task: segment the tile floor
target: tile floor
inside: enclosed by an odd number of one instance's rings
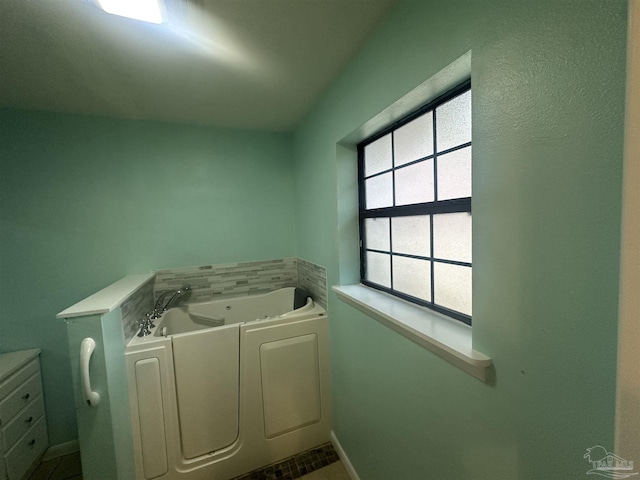
[[[319,446],[284,459],[278,462],[240,476],[232,480],[291,480],[303,478],[307,474],[313,472],[340,460],[332,444],[329,442]]]
[[[79,451],[75,453],[45,461],[40,464],[29,478],[29,480],[82,480],[82,474]]]
[[[82,480],[82,476],[79,452],[42,462],[39,466],[29,478],[29,480]],[[298,478],[302,480],[351,480],[341,461],[337,461]],[[266,479],[269,477],[260,477]]]
[[[341,461],[336,462],[301,477],[301,480],[351,480],[351,478],[344,467]]]

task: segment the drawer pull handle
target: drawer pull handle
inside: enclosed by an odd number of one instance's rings
[[[31,447],[33,447],[35,445],[36,441],[37,440],[33,439],[26,443]]]
[[[30,394],[28,393],[24,395],[23,394],[22,399],[26,401],[27,400],[30,398]]]
[[[95,349],[96,345],[95,341],[92,338],[88,337],[81,342],[80,354],[81,374],[82,391],[83,391],[84,398],[88,406],[97,406],[100,400],[100,396],[96,391],[92,391],[91,387],[89,366],[91,357]]]
[[[33,417],[31,416],[25,420],[25,423],[31,423],[33,421]]]

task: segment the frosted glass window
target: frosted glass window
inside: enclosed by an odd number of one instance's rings
[[[472,98],[468,80],[419,109],[420,116],[407,116],[358,145],[359,159],[359,188],[365,198],[360,198],[359,224],[362,234],[361,263],[363,274],[361,282],[422,306],[430,308],[471,325],[472,217],[472,150],[471,146]]]
[[[404,257],[393,256],[393,288],[398,291],[427,301],[431,301],[431,263],[426,260],[422,260]]]
[[[434,302],[439,305],[462,313],[471,316],[472,312],[472,271],[470,267],[454,265],[434,262]]]
[[[373,142],[364,147],[365,155],[365,160],[364,164],[365,170],[365,176],[369,176],[392,168],[391,134],[388,134]]]
[[[433,154],[433,116],[431,111],[426,114],[416,119],[397,129],[394,133],[394,140],[393,142],[395,167],[429,156]]]
[[[438,152],[452,148],[471,141],[471,90],[451,100],[436,108],[436,120],[437,146]]]
[[[459,212],[461,213],[442,214],[434,215],[433,220],[433,231],[434,257],[437,258],[471,263],[472,259],[472,216],[470,212]]]
[[[367,218],[365,221],[365,236],[366,248],[369,249],[389,251],[390,247],[389,218]]]
[[[434,183],[433,160],[431,159],[413,165],[396,170],[395,175],[395,191],[396,205],[404,205],[434,201]]]
[[[393,206],[393,195],[392,174],[388,173],[365,180],[366,200],[366,207],[369,209]]]
[[[391,275],[390,254],[383,254],[375,252],[366,252],[366,279],[370,281],[386,287],[391,287]]]
[[[467,147],[438,157],[438,200],[442,200],[468,197],[472,197],[471,151],[471,147]]]
[[[393,251],[399,253],[430,257],[430,215],[422,215],[420,216],[411,216],[395,217],[391,220]]]

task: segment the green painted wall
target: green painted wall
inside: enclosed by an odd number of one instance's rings
[[[613,450],[615,399],[618,272],[627,3],[620,0],[484,0],[401,0],[396,9],[318,103],[295,134],[298,255],[327,266],[331,284],[340,282],[339,272],[349,272],[352,255],[339,251],[338,245],[356,241],[336,228],[356,221],[350,197],[341,193],[349,178],[335,160],[353,157],[348,148],[335,145],[371,118],[468,51],[472,51],[474,176],[474,346],[494,359],[496,379],[487,386],[331,296],[330,313],[334,430],[362,479],[582,479],[591,467],[583,458],[586,448],[599,444]]]
[[[147,272],[159,268],[278,258],[295,256],[293,189],[291,139],[288,135],[76,116],[0,109],[0,352],[36,347],[41,349],[51,445],[77,439],[65,323],[54,318],[58,312],[128,274]]]
[[[158,268],[297,255],[327,266],[331,284],[340,283],[339,272],[353,270],[353,256],[337,249],[339,242],[355,241],[337,230],[338,220],[347,223],[353,198],[337,194],[346,181],[343,163],[338,176],[337,156],[348,160],[351,150],[335,145],[354,130],[467,51],[472,50],[474,129],[474,336],[475,347],[494,358],[497,379],[490,386],[482,383],[334,298],[330,298],[334,429],[362,479],[498,479],[583,478],[589,466],[581,455],[595,443],[613,449],[619,231],[625,67],[626,2],[622,0],[412,0],[400,2],[392,14],[321,99],[294,136],[293,152],[287,135],[6,110],[0,113],[0,352],[40,346],[52,445],[77,438],[65,324],[53,317],[59,311],[125,275]]]

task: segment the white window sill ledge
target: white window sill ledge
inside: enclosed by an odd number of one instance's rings
[[[493,361],[488,357],[472,348],[472,334],[471,327],[451,319],[434,311],[414,305],[382,292],[357,284],[359,285],[333,286],[332,288],[340,299],[356,308],[421,346],[429,350],[468,373],[483,381],[487,381],[487,372]]]

